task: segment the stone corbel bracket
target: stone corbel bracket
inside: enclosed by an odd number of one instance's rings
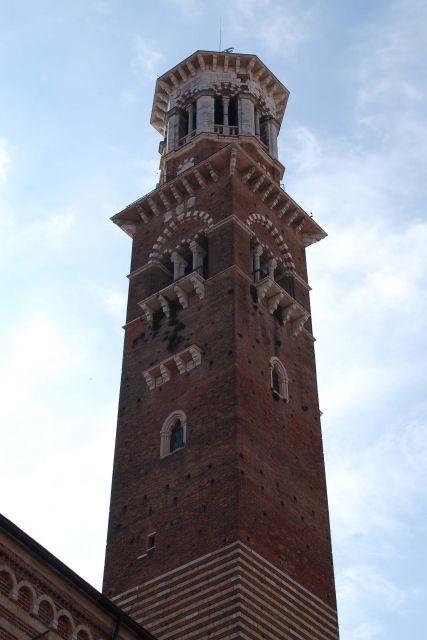
[[[193,272],[174,282],[157,293],[143,300],[138,303],[142,310],[147,321],[152,325],[154,313],[161,309],[166,318],[170,318],[170,302],[178,301],[183,309],[188,309],[191,294],[195,294],[202,301],[205,296],[205,280],[200,274]]]
[[[193,344],[177,354],[171,356],[159,363],[151,367],[143,372],[143,376],[147,384],[149,390],[153,390],[168,382],[171,378],[173,371],[177,369],[181,375],[189,372],[201,364],[202,358],[202,351],[197,345]]]
[[[272,316],[279,306],[282,308],[282,320],[285,326],[286,322],[291,322],[292,331],[294,336],[298,336],[304,326],[310,315],[295,299],[276,282],[271,277],[267,277],[255,284],[257,290],[258,302],[266,301],[269,312]]]

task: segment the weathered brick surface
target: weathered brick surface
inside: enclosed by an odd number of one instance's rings
[[[207,212],[214,219],[211,228],[194,219],[180,226],[161,248],[171,248],[204,229],[208,247],[208,273],[203,301],[193,294],[188,308],[180,310],[175,320],[164,318],[155,330],[143,319],[134,321],[126,331],[104,586],[106,594],[115,595],[239,539],[333,607],[335,600],[313,342],[308,331],[294,337],[289,324],[282,326],[268,311],[265,301],[256,303],[251,292],[250,256],[251,236],[234,218],[246,223],[251,213],[264,214],[285,240],[298,274],[307,281],[305,250],[299,236],[237,177],[223,170],[218,181],[196,191],[194,209]],[[193,343],[202,349],[202,365],[183,376],[174,371],[170,381],[155,390],[149,390],[142,375],[143,371]],[[185,411],[188,421],[186,447],[163,460],[159,458],[160,430],[166,417],[174,410]],[[141,309],[136,303],[167,283],[164,274],[153,267],[130,280],[128,321],[140,317]],[[141,268],[147,261],[153,246],[167,223],[159,216],[138,229],[133,241],[132,270]],[[272,398],[269,361],[274,354],[283,361],[289,376],[290,402]],[[259,223],[250,228],[276,254],[275,234]],[[295,298],[309,311],[308,290],[296,283]],[[156,549],[145,554],[148,534],[156,531]]]

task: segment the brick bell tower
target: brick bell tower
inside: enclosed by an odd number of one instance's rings
[[[337,639],[338,631],[327,500],[305,254],[305,248],[327,235],[279,185],[285,169],[277,157],[277,138],[289,92],[255,55],[197,51],[157,80],[151,122],[164,138],[160,145],[160,181],[156,188],[111,218],[133,239],[121,387],[103,591],[160,640],[244,639],[248,640]]]

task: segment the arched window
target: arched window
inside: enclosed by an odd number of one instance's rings
[[[289,399],[289,394],[288,385],[289,379],[285,368],[281,361],[276,357],[272,357],[270,361],[271,375],[271,387],[274,397],[283,399],[286,403]]]
[[[171,431],[170,438],[170,453],[178,449],[183,447],[184,443],[184,432],[181,421],[178,419],[175,423]]]
[[[184,412],[180,411],[175,411],[167,417],[162,427],[160,434],[160,457],[163,458],[183,448],[186,442],[186,416]]]
[[[228,114],[228,122],[231,127],[238,127],[238,102],[236,97],[231,97],[233,98],[230,98]]]
[[[217,125],[223,125],[224,123],[224,112],[222,96],[217,96],[215,97],[214,106],[214,124]]]

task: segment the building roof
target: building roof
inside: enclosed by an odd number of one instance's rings
[[[46,567],[58,575],[61,580],[66,582],[77,591],[82,592],[86,598],[90,600],[120,623],[120,625],[143,640],[156,640],[156,638],[131,618],[109,599],[92,586],[46,549],[12,522],[0,513],[0,532],[7,537],[12,539],[22,547],[24,551],[28,552]]]

